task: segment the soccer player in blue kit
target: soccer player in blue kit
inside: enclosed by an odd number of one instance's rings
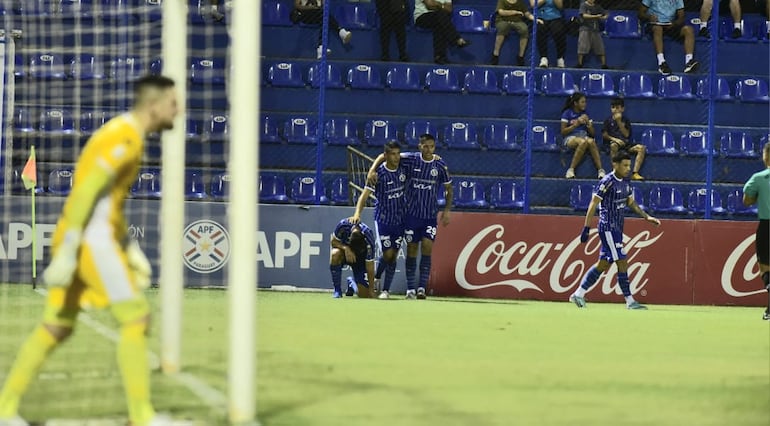
[[[376,168],[377,182],[367,183],[357,202],[355,212],[349,219],[351,223],[359,223],[361,214],[365,206],[369,195],[373,193],[376,199],[374,214],[376,232],[382,255],[376,272],[375,279],[379,278],[383,267],[385,275],[382,291],[379,296],[380,299],[388,299],[391,285],[395,274],[398,253],[403,240],[404,227],[406,171],[400,164],[400,158],[401,148],[399,142],[391,141],[385,144],[384,151],[385,163]]]
[[[612,159],[613,171],[601,179],[596,187],[585,217],[585,224],[580,236],[581,242],[585,243],[588,239],[591,223],[597,207],[599,208],[598,234],[601,241],[601,249],[598,263],[590,268],[576,291],[568,299],[582,309],[586,306],[585,295],[589,288],[594,285],[602,273],[608,270],[612,262],[616,263],[618,279],[628,309],[647,309],[645,306],[635,301],[631,293],[628,275],[628,265],[623,247],[623,237],[624,215],[626,206],[649,222],[659,226],[660,221],[643,211],[634,200],[631,186],[627,178],[631,169],[630,155],[624,151],[619,151]]]
[[[354,283],[350,283],[350,287],[356,287],[359,297],[366,298],[371,297],[370,290],[367,278],[371,280],[374,276],[374,256],[376,244],[373,230],[363,223],[353,223],[347,218],[340,221],[336,226],[331,238],[330,269],[334,291],[333,298],[342,298],[341,283],[342,266],[346,264],[351,265]],[[348,295],[352,296],[356,290],[349,291]]]

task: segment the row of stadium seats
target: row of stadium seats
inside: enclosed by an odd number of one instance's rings
[[[464,73],[454,68],[435,67],[423,75],[413,66],[402,64],[389,66],[383,75],[377,66],[365,64],[355,65],[344,71],[337,64],[329,63],[327,67],[325,87],[334,89],[419,91],[426,90],[433,92],[492,94],[527,94],[529,86],[528,71],[520,69],[503,71],[502,76],[496,70],[485,68],[470,69]],[[621,96],[631,98],[694,98],[707,99],[711,89],[707,77],[699,77],[695,83],[695,92],[690,77],[684,75],[652,76],[641,73],[625,73],[619,77],[616,84],[612,73],[597,71],[584,72],[576,79],[570,71],[558,70],[549,70],[544,72],[536,89],[540,93],[547,95],[565,96],[573,93],[577,90],[589,96]],[[321,66],[313,63],[306,71],[299,63],[281,62],[269,66],[266,76],[266,83],[275,87],[320,87]],[[767,80],[759,77],[743,77],[731,83],[724,77],[719,77],[716,86],[716,98],[720,100],[735,99],[746,102],[765,102],[769,101]],[[653,87],[653,77],[657,80],[656,90]]]
[[[5,14],[27,17],[56,18],[72,19],[76,17],[83,19],[104,19],[122,16],[122,17],[141,20],[159,20],[162,15],[162,0],[10,0],[0,4],[0,14]],[[207,11],[211,1],[208,0],[188,0],[190,18],[195,22],[203,22],[212,20]]]
[[[330,11],[342,27],[353,30],[369,30],[380,27],[380,19],[372,5],[364,3],[342,3],[333,6]],[[487,15],[475,8],[458,5],[452,10],[452,21],[457,30],[462,33],[494,33],[496,12]],[[636,12],[625,10],[610,10],[606,21],[602,23],[601,29],[606,36],[612,38],[642,38],[644,33]],[[720,20],[719,36],[722,40],[745,42],[756,42],[768,39],[768,30],[765,20],[758,16],[747,15],[742,21],[743,33],[740,38],[734,39],[730,36],[733,22],[726,18]],[[279,0],[268,0],[263,2],[263,26],[293,26],[290,16],[292,7],[290,2]],[[698,34],[700,20],[696,13],[688,16],[687,23],[695,28]],[[579,15],[578,9],[564,9],[563,14],[566,21]],[[412,14],[409,13],[408,26],[413,26]]]
[[[395,123],[385,119],[372,119],[365,122],[361,131],[356,123],[348,118],[332,118],[326,122],[324,130],[325,141],[331,145],[348,145],[357,146],[365,143],[369,146],[382,146],[390,140],[399,140],[411,147],[417,147],[419,136],[426,133],[434,135],[440,145],[456,149],[467,149],[522,150],[524,143],[523,129],[502,121],[485,124],[480,131],[474,123],[463,121],[448,122],[442,125],[426,120],[411,120],[401,129]],[[641,129],[641,135],[637,140],[646,146],[649,154],[672,155],[706,155],[708,151],[708,138],[705,130],[693,129],[682,133],[677,146],[671,130],[654,127]],[[311,119],[295,117],[287,120],[281,126],[277,119],[265,114],[261,119],[260,142],[267,143],[316,144],[317,123]],[[763,145],[768,142],[768,134],[756,135],[759,144],[755,144],[755,138],[750,132],[731,130],[720,135],[719,144],[714,146],[713,153],[732,157],[755,158]],[[532,148],[538,151],[556,151],[560,149],[557,135],[560,131],[552,126],[539,124],[533,127]],[[602,130],[597,128],[597,134]]]
[[[126,56],[115,58],[103,58],[89,54],[83,54],[68,56],[56,53],[41,53],[26,57],[22,54],[15,54],[14,59],[14,75],[16,79],[30,78],[42,80],[64,80],[68,79],[83,80],[94,80],[111,79],[121,81],[129,81],[139,78],[147,73],[158,74],[162,72],[162,59],[156,59],[147,64],[139,57]],[[224,60],[220,58],[205,58],[195,57],[189,59],[189,79],[194,84],[225,84],[225,69]]]

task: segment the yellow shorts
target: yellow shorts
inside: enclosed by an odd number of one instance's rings
[[[86,235],[82,244],[74,281],[67,287],[57,287],[49,289],[44,316],[44,322],[51,324],[70,327],[74,325],[78,313],[81,309],[113,307],[113,313],[120,322],[128,322],[139,319],[149,313],[149,306],[145,297],[138,287],[132,271],[128,264],[126,254],[121,244],[110,238],[97,239]]]

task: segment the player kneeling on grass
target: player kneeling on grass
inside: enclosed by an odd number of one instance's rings
[[[355,223],[346,217],[338,223],[331,237],[330,269],[334,291],[333,298],[342,298],[341,284],[342,266],[346,264],[350,265],[353,272],[353,277],[348,277],[348,287],[346,295],[351,296],[357,293],[361,298],[368,298],[373,296],[373,288],[369,285],[367,278],[372,279],[374,275],[374,266],[375,240],[373,230],[363,223]]]
[[[619,285],[625,298],[627,309],[648,309],[644,306],[635,301],[631,293],[628,275],[628,265],[623,245],[624,210],[626,206],[641,216],[647,221],[659,225],[660,221],[644,212],[633,199],[633,192],[629,182],[626,178],[631,170],[630,157],[626,151],[619,151],[612,160],[613,171],[601,179],[594,191],[593,196],[585,217],[585,224],[580,237],[582,244],[588,240],[591,222],[598,205],[599,213],[598,234],[601,240],[601,248],[599,260],[585,275],[579,288],[570,296],[569,300],[581,308],[586,307],[585,295],[588,290],[598,279],[603,272],[607,271],[612,263],[616,263]]]
[[[75,167],[73,188],[65,203],[53,237],[53,258],[43,274],[48,290],[43,320],[22,345],[0,393],[0,425],[26,425],[18,413],[21,398],[51,352],[72,333],[78,314],[83,307],[109,308],[120,326],[120,339],[117,346],[117,360],[125,390],[131,426],[169,425],[171,420],[156,415],[150,400],[150,383],[146,336],[149,324],[150,307],[142,291],[150,284],[151,266],[136,242],[129,242],[126,222],[122,209],[129,188],[137,175],[142,156],[145,134],[171,129],[178,111],[173,80],[160,76],[147,76],[136,81],[134,88],[134,106],[131,111],[112,119],[96,132],[87,142]]]

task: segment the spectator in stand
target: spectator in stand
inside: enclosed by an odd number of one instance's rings
[[[561,134],[564,138],[564,142],[565,146],[575,151],[569,168],[566,173],[565,178],[570,179],[575,177],[575,172],[574,170],[583,158],[586,150],[589,151],[598,172],[598,179],[605,177],[605,171],[602,167],[599,152],[594,137],[594,132],[593,123],[586,111],[587,99],[583,93],[577,92],[569,96],[562,111],[561,120]]]
[[[529,30],[524,18],[533,21],[534,17],[528,10],[523,0],[497,0],[495,26],[497,31],[495,41],[493,53],[490,62],[491,65],[498,65],[500,50],[504,41],[513,29],[519,36],[519,47],[516,65],[522,67],[525,63],[524,56],[528,42],[529,34]],[[543,24],[542,20],[538,18],[538,24]]]
[[[389,47],[390,43],[391,33],[395,34],[399,56],[399,61],[404,62],[409,61],[406,51],[406,26],[408,18],[407,12],[408,8],[406,0],[376,0],[376,7],[377,13],[380,19],[380,27],[381,61],[390,61]]]
[[[577,68],[583,68],[583,57],[592,51],[600,60],[602,69],[607,69],[604,44],[602,39],[599,25],[601,20],[607,20],[607,11],[594,0],[585,0],[580,4],[579,12],[581,19],[578,42]]]
[[[323,14],[323,0],[294,0],[294,9],[291,14],[291,19],[293,23],[315,24],[322,24]],[[338,34],[343,44],[349,43],[352,37],[352,33],[344,28],[341,28],[335,18],[330,13],[327,26]],[[317,53],[317,58],[320,59],[322,55],[322,35],[319,30]],[[330,53],[329,49],[326,54]]]
[[[216,21],[221,22],[225,16],[223,12],[219,8],[220,4],[220,0],[209,0],[210,5],[209,12],[210,17]],[[230,5],[225,5],[228,6]]]
[[[433,34],[433,45],[434,63],[442,65],[448,64],[447,53],[447,48],[451,45],[462,48],[470,45],[470,41],[463,39],[457,31],[451,19],[453,7],[452,0],[415,0],[414,16],[415,24],[419,27],[431,30]]]
[[[730,13],[733,19],[733,30],[731,34],[731,38],[739,38],[742,34],[742,12],[739,0],[728,0]],[[713,4],[713,0],[703,0],[703,1],[700,11],[700,27],[698,35],[702,37],[710,38],[710,34],[707,25],[712,12]]]
[[[540,58],[539,66],[545,68],[549,67],[547,38],[550,37],[555,41],[557,56],[556,66],[563,69],[565,65],[564,57],[566,52],[567,43],[566,42],[567,28],[562,17],[563,0],[530,0],[530,5],[532,9],[537,8],[536,15],[539,21],[542,20],[542,24],[538,21],[537,28],[537,47]]]
[[[691,26],[685,24],[684,6],[682,0],[642,0],[638,14],[640,19],[648,23],[648,28],[653,37],[653,43],[657,58],[659,72],[665,76],[673,73],[664,56],[663,35],[668,36],[678,41],[684,41],[685,61],[684,73],[696,73],[700,63],[694,59],[694,32]]]
[[[619,151],[625,151],[636,156],[631,179],[640,181],[645,179],[639,173],[645,157],[646,151],[645,145],[635,143],[631,137],[631,122],[624,113],[624,98],[617,97],[612,99],[610,104],[611,112],[611,116],[604,121],[602,134],[604,145],[609,148],[610,158],[614,158]]]

